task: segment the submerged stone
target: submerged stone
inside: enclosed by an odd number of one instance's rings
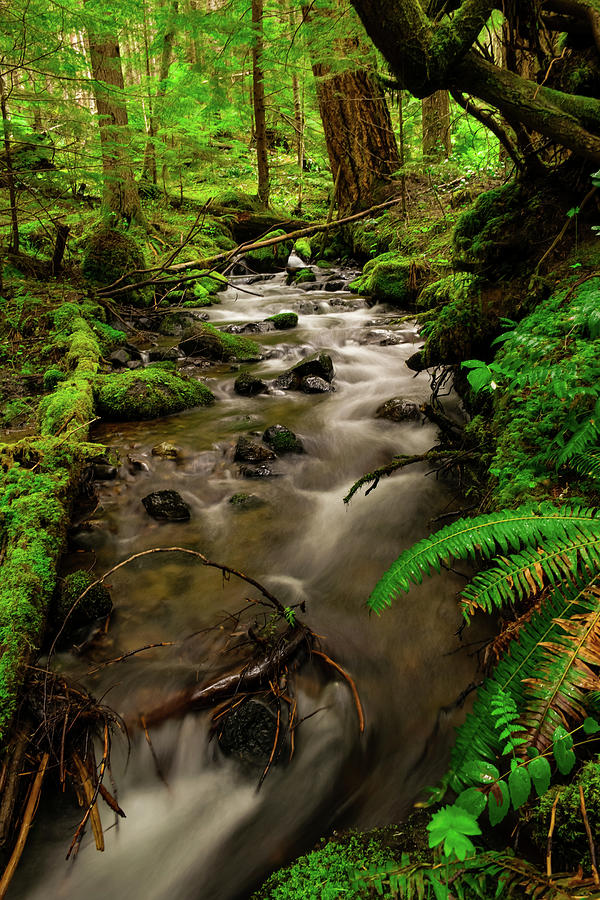
[[[315,377],[329,383],[331,382],[334,376],[334,369],[332,359],[328,354],[321,352],[303,360],[276,378],[274,382],[275,386],[287,390],[305,390],[302,386],[303,380],[309,377]]]
[[[257,377],[247,373],[241,373],[236,379],[234,383],[234,391],[241,396],[254,396],[268,391],[267,384]]]
[[[79,600],[84,591],[97,580],[85,570],[79,570],[66,576],[63,580],[61,590],[53,605],[51,613],[52,624],[57,630],[64,626],[62,636],[67,643],[78,629],[88,626],[97,619],[103,618],[110,614],[113,606],[110,593],[103,584],[96,584]]]
[[[375,416],[396,422],[401,422],[410,420],[419,421],[422,419],[422,414],[418,405],[412,401],[400,398],[393,398],[384,402],[376,411]]]
[[[270,449],[261,445],[247,437],[241,436],[237,442],[234,455],[234,461],[245,462],[261,462],[267,460],[272,460],[276,458],[275,453]]]
[[[189,506],[185,502],[177,491],[171,490],[160,490],[162,491],[152,492],[141,500],[149,515],[159,520],[180,521],[188,520],[191,514]]]
[[[264,505],[264,501],[255,495],[242,492],[238,492],[230,497],[228,502],[237,509],[243,510],[259,508]]]
[[[279,424],[268,427],[263,434],[263,440],[277,453],[304,453],[302,441],[289,429],[285,426]]]
[[[177,459],[181,454],[180,449],[170,442],[164,441],[154,446],[151,451],[152,455],[167,459]]]
[[[242,465],[239,469],[241,475],[246,478],[258,478],[269,477],[273,475],[272,469],[266,465],[261,465],[254,467],[247,465]]]
[[[264,764],[269,758],[276,738],[278,728],[276,714],[271,707],[262,701],[250,698],[237,706],[228,713],[218,733],[218,740],[221,750],[227,755],[234,755],[247,762]]]

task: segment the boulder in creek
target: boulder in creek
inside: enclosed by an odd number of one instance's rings
[[[119,348],[111,353],[108,360],[113,368],[124,368],[131,359],[130,354],[123,348]]]
[[[345,290],[347,287],[347,281],[338,278],[327,281],[324,286],[325,290],[331,292]]]
[[[245,762],[263,765],[269,760],[278,732],[277,716],[271,706],[261,700],[249,698],[236,706],[226,715],[218,731],[218,743],[224,754],[235,756]]]
[[[264,506],[265,501],[256,495],[243,492],[238,492],[231,496],[228,502],[237,510],[243,510],[256,509]]]
[[[167,441],[163,441],[152,448],[151,452],[153,456],[157,456],[164,459],[175,459],[181,456],[181,450],[173,444]]]
[[[112,421],[131,421],[155,418],[184,410],[199,405],[207,405],[214,402],[214,397],[208,388],[200,382],[155,368],[134,372],[129,371],[105,376],[96,376],[94,384],[97,410],[103,418]]]
[[[149,362],[175,362],[184,355],[174,347],[169,348],[154,348],[149,351],[148,358]]]
[[[375,418],[383,418],[394,422],[413,421],[421,421],[423,417],[420,408],[415,402],[401,398],[391,398],[378,407],[375,414]]]
[[[223,329],[225,333],[234,334],[268,333],[275,330],[275,325],[268,321],[262,322],[254,322],[242,324],[236,324],[230,325]]]
[[[247,373],[242,373],[235,379],[234,386],[234,392],[241,396],[254,396],[268,391],[268,385],[257,377]]]
[[[259,444],[247,437],[241,436],[238,440],[235,448],[234,461],[256,463],[275,459],[276,455],[272,450]]]
[[[420,349],[411,355],[406,361],[406,366],[413,371],[418,372],[424,371],[428,367],[426,362],[424,350]]]
[[[274,315],[265,320],[265,324],[271,324],[276,330],[287,330],[296,327],[298,323],[298,315],[294,312],[286,311]]]
[[[331,392],[335,390],[333,386],[321,377],[309,375],[303,378],[300,385],[300,390],[305,393],[322,393]]]
[[[292,431],[285,426],[277,424],[267,428],[263,435],[263,441],[271,447],[275,452],[280,454],[287,453],[304,453],[304,448],[302,442]]]
[[[142,499],[142,502],[149,515],[158,520],[177,521],[189,520],[191,515],[189,506],[185,502],[177,491],[171,490],[162,490],[151,493]]]
[[[326,382],[330,383],[334,376],[334,369],[332,359],[328,354],[322,352],[304,359],[275,379],[275,386],[287,390],[304,390],[302,383],[306,377],[316,377]]]
[[[243,465],[238,469],[241,475],[246,478],[256,478],[271,477],[273,474],[272,469],[266,465],[261,465],[254,467],[247,465]]]

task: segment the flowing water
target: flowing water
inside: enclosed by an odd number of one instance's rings
[[[281,391],[246,399],[234,394],[231,366],[198,371],[216,395],[216,405],[145,423],[101,426],[94,437],[120,452],[119,479],[99,484],[100,503],[92,522],[75,537],[80,562],[100,573],[140,550],[174,545],[194,548],[261,581],[286,604],[307,601],[305,619],[358,684],[366,715],[366,731],[359,736],[355,708],[345,682],[327,679],[313,663],[305,666],[297,681],[300,717],[320,710],[301,725],[292,763],[274,767],[258,792],[257,774],[224,755],[209,737],[209,713],[193,714],[153,729],[152,742],[167,784],[160,780],[144,735],[133,735],[129,755],[125,741],[115,739],[113,773],[127,818],[115,826],[109,809],[103,810],[107,847],[99,854],[88,834],[74,863],[63,860],[81,813],[65,799],[42,808],[11,894],[15,898],[190,900],[245,898],[267,872],[308,847],[334,825],[365,827],[401,820],[423,785],[433,783],[443,773],[453,728],[461,714],[453,709],[457,696],[473,677],[475,664],[454,634],[461,620],[453,599],[460,582],[450,573],[428,581],[380,617],[369,617],[364,603],[376,580],[401,550],[428,532],[428,522],[447,508],[451,492],[422,467],[409,468],[381,481],[368,498],[361,492],[347,508],[341,500],[355,479],[399,453],[421,453],[435,442],[435,428],[410,421],[400,424],[374,418],[375,409],[390,396],[422,401],[430,395],[427,375],[414,376],[403,364],[419,340],[411,325],[389,326],[390,309],[370,308],[347,292],[304,291],[284,286],[283,275],[256,284],[229,288],[209,316],[215,324],[258,321],[283,309],[301,312],[297,329],[257,336],[270,357],[251,367],[253,373],[270,380],[305,355],[320,349],[330,352],[335,365],[334,393],[314,395]],[[109,578],[116,609],[107,635],[87,659],[62,654],[59,664],[124,716],[137,713],[201,676],[212,659],[207,636],[185,639],[243,605],[249,589],[178,554],[155,555],[133,562]],[[244,479],[232,457],[236,438],[279,422],[301,436],[307,453],[279,457],[269,478]],[[147,515],[140,501],[148,492],[166,488],[177,489],[193,510],[189,523],[160,523]],[[158,641],[177,641],[175,646],[151,650],[86,677],[91,664]],[[151,447],[166,439],[181,448],[181,458],[171,461],[151,455]],[[243,490],[263,501],[254,508],[237,508],[228,498]],[[140,472],[129,459],[144,463]]]

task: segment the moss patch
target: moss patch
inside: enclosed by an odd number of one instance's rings
[[[233,359],[248,360],[258,359],[261,355],[259,345],[250,339],[222,332],[212,325],[205,323],[199,323],[181,341],[179,347],[187,355],[198,356],[217,361],[224,361]]]
[[[376,300],[390,303],[403,308],[408,308],[413,304],[419,290],[423,283],[426,276],[426,269],[421,261],[393,252],[387,252],[366,263],[363,270],[363,274],[349,285],[349,289],[354,292],[368,295]]]
[[[293,241],[285,241],[278,244],[249,251],[246,255],[246,257],[250,266],[260,272],[269,272],[281,270],[285,267],[288,258],[293,246]],[[262,240],[266,240],[285,235],[285,231],[281,229],[277,229],[267,234]]]
[[[96,400],[99,413],[111,420],[139,420],[153,418],[171,414],[199,405],[210,405],[215,399],[206,386],[197,381],[179,376],[157,368],[152,368],[141,371],[132,371],[106,376],[98,376],[95,383]]]
[[[287,330],[296,327],[298,323],[298,315],[293,312],[284,312],[273,315],[267,318],[265,321],[272,322],[277,330]]]

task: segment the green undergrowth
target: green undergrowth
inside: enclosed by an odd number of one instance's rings
[[[495,499],[499,505],[509,505],[524,499],[546,496],[557,479],[557,472],[562,471],[564,482],[577,492],[586,491],[585,471],[579,475],[571,466],[572,461],[599,444],[600,402],[600,275],[579,283],[576,277],[568,278],[553,295],[507,333],[495,360],[494,416],[491,425],[496,447],[489,471],[496,480]]]
[[[428,268],[422,259],[407,257],[392,250],[376,257],[365,264],[362,275],[349,284],[349,289],[354,292],[367,295],[378,301],[387,302],[402,308],[407,308],[413,306],[419,290],[423,285],[428,275]]]

